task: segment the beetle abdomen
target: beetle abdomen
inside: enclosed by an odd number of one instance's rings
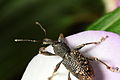
[[[79,78],[83,78],[84,76],[85,79],[80,79],[82,80],[88,80],[86,79],[86,78],[90,78],[92,79],[88,79],[89,80],[92,80],[93,75],[94,77],[94,73],[92,67],[89,62],[86,58],[87,57],[84,57],[79,51],[73,50],[75,51],[71,51],[71,52],[68,56],[66,53],[66,56],[64,58],[63,62],[62,62],[65,67],[76,77],[79,79]]]

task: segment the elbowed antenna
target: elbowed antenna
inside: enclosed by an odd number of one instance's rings
[[[39,22],[35,22],[36,24],[40,26],[40,27],[44,32],[46,38],[46,31]]]
[[[16,39],[13,41],[18,42],[42,42],[40,40],[36,40],[26,39]],[[35,22],[36,24],[40,26],[40,27],[44,32],[46,38],[46,31],[39,22]]]
[[[16,39],[13,41],[18,42],[41,42],[37,40],[33,40],[25,39]]]

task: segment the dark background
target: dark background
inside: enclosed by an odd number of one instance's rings
[[[86,30],[84,29],[100,17],[105,14],[104,6],[102,0],[0,0],[0,80],[20,80],[25,69],[30,60],[36,55],[37,55],[39,47],[40,47],[40,43],[22,42],[14,42],[14,39],[18,38],[27,39],[32,39],[41,40],[44,38],[44,34],[40,27],[34,23],[38,20],[45,29],[46,29],[47,33],[47,37],[51,38],[52,39],[57,39],[59,34],[59,33],[63,33],[66,37],[67,36]]]

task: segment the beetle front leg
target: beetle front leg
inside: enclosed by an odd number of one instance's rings
[[[92,44],[99,44],[105,40],[105,39],[109,37],[107,36],[103,37],[99,40],[101,41],[95,42],[85,43],[77,46],[75,49],[78,50],[87,45]]]
[[[52,79],[59,68],[61,64],[63,61],[63,60],[59,62],[56,66],[52,74],[52,75],[47,79],[50,80]]]
[[[59,35],[58,42],[64,42],[64,35],[62,33]]]
[[[118,72],[119,70],[119,68],[117,67],[113,68],[104,62],[95,57],[88,57],[88,59],[94,61],[92,60],[97,61],[101,63],[106,66],[107,69],[113,72]]]
[[[41,47],[39,50],[39,54],[42,54],[48,56],[54,56],[56,55],[47,51],[45,51],[45,47]]]

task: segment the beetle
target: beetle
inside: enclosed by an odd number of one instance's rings
[[[85,46],[87,45],[94,44],[99,44],[108,38],[108,36],[103,37],[99,40],[101,41],[86,43],[76,46],[74,49],[70,49],[68,45],[65,43],[65,39],[62,33],[59,36],[58,40],[54,40],[47,38],[43,39],[42,44],[47,45],[51,45],[53,48],[55,54],[51,53],[47,51],[45,51],[45,48],[47,47],[41,47],[39,50],[39,54],[42,54],[48,56],[56,56],[56,55],[61,57],[62,59],[56,66],[52,74],[48,79],[48,80],[52,80],[52,79],[59,68],[61,64],[63,64],[69,72],[68,75],[68,80],[71,80],[70,74],[72,74],[79,80],[94,80],[95,74],[94,76],[94,71],[90,63],[90,61],[97,61],[101,63],[109,70],[113,72],[115,72],[119,71],[119,68],[118,67],[114,68],[113,68],[101,60],[95,57],[88,57],[83,55],[79,50]],[[36,40],[29,40],[17,39],[14,41],[24,41],[39,42]],[[45,33],[46,35],[46,32],[44,28],[42,27],[41,26],[39,23],[37,23],[43,30]]]

